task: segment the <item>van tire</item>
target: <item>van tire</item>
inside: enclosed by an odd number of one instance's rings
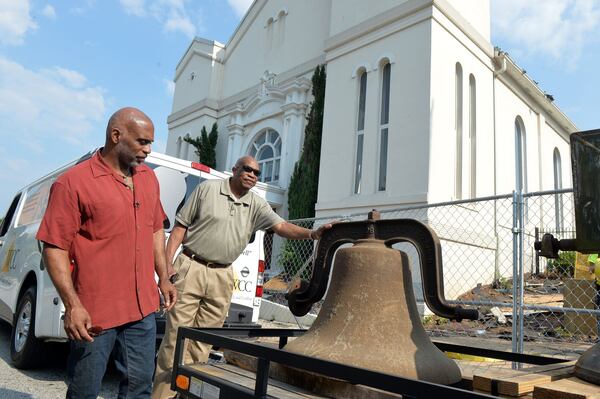
[[[17,310],[14,317],[11,336],[10,353],[13,364],[16,368],[23,369],[27,369],[39,367],[45,357],[43,351],[44,343],[35,337],[36,290],[36,286],[30,286],[19,299]]]

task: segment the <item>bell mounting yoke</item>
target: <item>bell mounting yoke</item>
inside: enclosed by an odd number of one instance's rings
[[[373,210],[365,221],[334,223],[332,227],[324,232],[316,247],[313,271],[310,281],[299,279],[294,280],[286,297],[290,309],[293,314],[300,317],[306,315],[313,304],[322,299],[326,291],[331,270],[332,260],[337,249],[344,244],[355,242],[362,239],[373,239],[382,240],[387,247],[402,242],[412,243],[419,253],[425,301],[432,312],[439,316],[454,320],[471,319],[475,320],[479,318],[478,309],[468,309],[448,304],[444,296],[442,260],[440,241],[435,232],[423,223],[412,219],[400,219],[380,220],[380,212]],[[365,273],[376,272],[376,270],[365,270]]]

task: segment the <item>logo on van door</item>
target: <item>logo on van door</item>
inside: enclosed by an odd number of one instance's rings
[[[234,282],[234,289],[235,291],[248,292],[252,292],[253,285],[252,281],[246,280],[241,280],[235,279]]]
[[[244,265],[239,271],[239,277],[236,272],[234,279],[234,291],[241,292],[252,293],[254,289],[254,282],[246,279],[250,275],[250,271],[248,267]]]
[[[13,264],[14,257],[18,250],[15,250],[14,245],[15,247],[15,242],[12,242],[8,250],[6,251],[6,255],[4,260],[2,264],[2,269],[0,270],[5,273],[9,271],[9,269],[14,269],[15,267]]]

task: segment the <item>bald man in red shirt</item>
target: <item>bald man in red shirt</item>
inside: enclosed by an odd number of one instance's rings
[[[108,122],[105,145],[89,159],[78,164],[61,175],[52,186],[47,209],[36,238],[44,242],[43,257],[50,276],[65,306],[64,328],[72,343],[68,365],[68,385],[67,398],[97,398],[110,354],[114,351],[116,366],[122,377],[119,388],[119,398],[149,398],[151,393],[156,329],[154,314],[159,309],[159,296],[154,272],[159,276],[158,287],[164,296],[166,310],[170,309],[176,301],[176,290],[168,278],[165,257],[165,236],[162,223],[166,217],[160,202],[159,184],[153,171],[143,163],[154,140],[154,127],[152,122],[140,109],[124,108],[115,113]]]

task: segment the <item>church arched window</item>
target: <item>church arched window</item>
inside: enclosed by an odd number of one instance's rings
[[[282,144],[280,136],[275,130],[269,129],[265,129],[257,134],[249,149],[249,155],[253,156],[257,161],[262,172],[261,174],[260,181],[268,183],[272,182],[276,182],[279,180],[279,176],[281,152],[281,146]]]

